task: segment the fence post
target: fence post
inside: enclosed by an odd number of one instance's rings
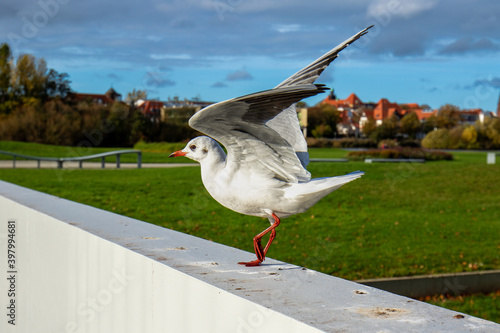
[[[142,164],[142,151],[141,153],[139,150],[137,159],[138,167],[139,168],[141,168]]]
[[[102,157],[101,160],[101,166],[104,170],[105,166],[105,157]]]
[[[120,168],[120,154],[117,154],[116,157],[116,167],[119,168]]]

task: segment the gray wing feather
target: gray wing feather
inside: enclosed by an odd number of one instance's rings
[[[296,110],[296,104],[294,103],[266,123],[267,126],[273,129],[277,132],[291,145],[304,168],[309,164],[309,156],[307,152],[307,143],[301,130]]]
[[[311,84],[315,82],[315,81],[331,62],[337,58],[339,53],[344,49],[354,42],[367,33],[369,29],[373,27],[373,25],[361,31],[337,46],[307,66],[302,69],[279,84],[276,88],[288,86],[307,84]]]
[[[304,98],[312,96],[322,92],[326,89],[323,85],[303,85],[274,89],[240,97],[212,105],[196,113],[188,122],[191,127],[210,136],[224,145],[228,152],[228,164],[242,166],[262,173],[267,173],[268,177],[291,182],[309,181],[310,173],[303,167],[291,144],[274,129],[266,125],[269,121],[291,105]]]

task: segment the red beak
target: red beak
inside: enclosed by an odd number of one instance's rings
[[[187,153],[180,150],[178,151],[176,151],[169,155],[169,157],[174,157],[185,156]]]

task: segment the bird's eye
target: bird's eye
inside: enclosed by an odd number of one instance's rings
[[[190,148],[192,151],[196,150],[196,145],[191,145]]]

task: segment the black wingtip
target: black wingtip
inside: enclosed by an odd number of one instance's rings
[[[326,86],[325,84],[315,84],[315,85],[320,92],[321,93],[331,90],[331,88]]]
[[[370,31],[368,30],[372,28],[376,25],[374,24],[373,24],[369,26],[361,31],[360,30],[359,37],[360,37],[368,33]]]

